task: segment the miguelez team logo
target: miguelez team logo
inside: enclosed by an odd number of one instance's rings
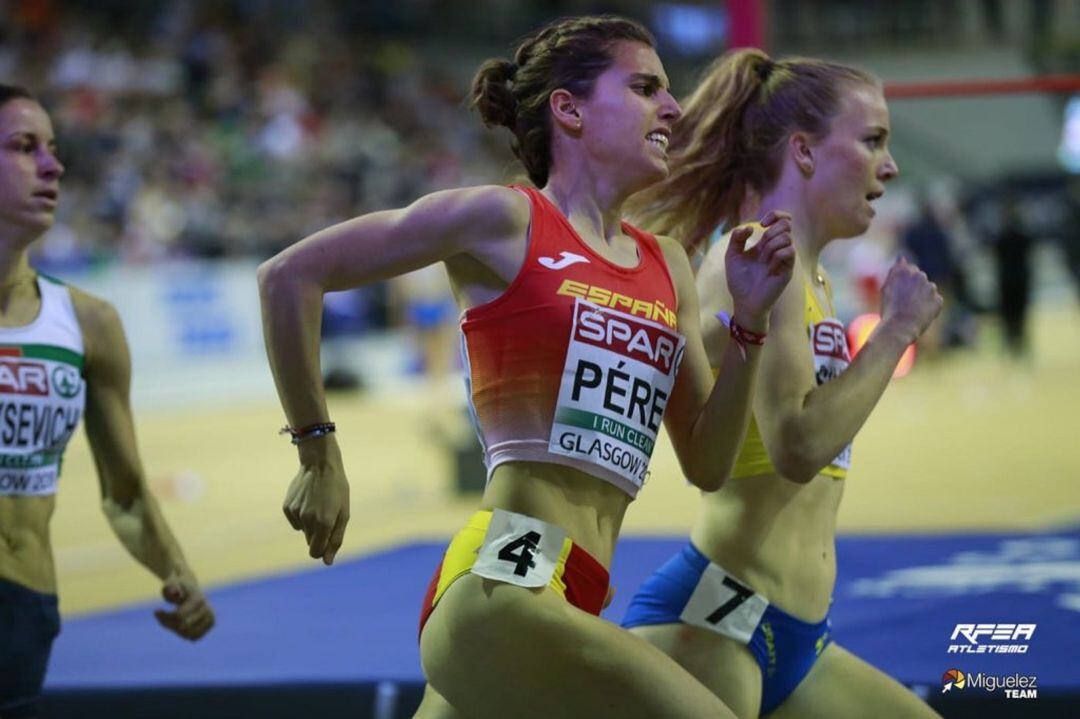
[[[966,682],[966,678],[963,672],[958,669],[950,669],[943,674],[942,680],[943,686],[942,693],[947,692],[954,688],[961,690],[965,688]]]

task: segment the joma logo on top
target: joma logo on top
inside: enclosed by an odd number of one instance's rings
[[[4,360],[0,362],[0,393],[45,396],[49,394],[48,374],[44,365],[36,362],[29,362]]]

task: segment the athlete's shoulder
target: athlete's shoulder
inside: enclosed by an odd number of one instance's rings
[[[531,204],[527,195],[510,187],[495,185],[478,186],[440,191],[427,196],[420,201],[443,214],[450,222],[467,224],[475,230],[499,233],[525,229],[530,224]]]
[[[675,279],[679,280],[684,276],[692,280],[692,271],[686,249],[682,244],[672,237],[664,235],[653,235],[660,249],[669,270]]]
[[[85,339],[89,343],[96,339],[114,339],[119,332],[122,338],[123,329],[118,312],[112,304],[101,298],[72,285],[64,283],[70,294],[74,310]]]
[[[76,317],[83,335],[87,380],[95,386],[122,386],[129,381],[130,361],[128,346],[121,319],[115,307],[107,301],[68,284]]]

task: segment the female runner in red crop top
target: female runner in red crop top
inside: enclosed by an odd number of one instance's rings
[[[656,648],[596,616],[607,592],[607,570],[625,510],[645,477],[657,425],[663,417],[686,476],[705,490],[718,488],[729,472],[748,422],[754,376],[770,309],[790,279],[794,259],[786,214],[767,214],[765,238],[750,251],[744,247],[749,231],[736,234],[726,261],[737,332],[715,383],[697,325],[697,304],[691,268],[678,242],[645,234],[620,221],[624,200],[668,174],[666,140],[679,111],[648,32],[630,20],[601,17],[564,19],[525,39],[512,61],[490,60],[480,68],[473,85],[473,103],[488,125],[504,125],[514,132],[513,148],[539,190],[488,186],[436,192],[403,209],[372,213],[317,232],[266,262],[259,270],[266,342],[277,388],[299,450],[300,468],[288,490],[283,510],[294,528],[304,532],[311,556],[330,564],[341,546],[349,512],[349,488],[319,377],[319,319],[323,293],[375,281],[444,261],[464,316],[470,397],[490,467],[481,509],[450,545],[425,601],[420,655],[430,685],[418,717],[731,717],[724,704]]]

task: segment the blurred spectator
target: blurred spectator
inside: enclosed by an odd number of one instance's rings
[[[449,377],[456,367],[457,331],[457,308],[444,267],[439,263],[395,278],[391,285],[391,297],[395,306],[395,313],[404,316],[403,324],[409,328],[413,339],[415,355],[415,369],[434,382]]]
[[[945,301],[943,313],[919,340],[921,355],[927,358],[944,349],[969,344],[973,339],[973,308],[969,293],[965,262],[957,256],[958,242],[954,236],[961,218],[949,192],[939,183],[938,187],[926,192],[920,199],[917,216],[901,234],[902,251],[936,284]]]
[[[1078,299],[1080,299],[1080,175],[1071,175],[1066,178],[1067,217],[1061,233],[1061,243],[1066,267],[1072,279]]]
[[[853,242],[847,255],[848,270],[852,275],[858,298],[858,307],[855,313],[860,314],[866,312],[875,313],[880,312],[882,283],[892,264],[891,249],[887,250],[883,245],[880,238],[872,237],[865,237]],[[888,237],[890,248],[894,238]]]
[[[363,379],[355,372],[349,353],[353,349],[349,339],[367,332],[372,326],[375,307],[372,301],[380,290],[375,285],[357,289],[327,293],[324,298],[321,351],[324,384],[327,390],[354,390],[363,388]]]
[[[1028,354],[1029,349],[1026,328],[1026,322],[1031,292],[1031,256],[1035,239],[1027,232],[1023,222],[1019,200],[1013,192],[1007,192],[1002,201],[1002,220],[1001,227],[995,239],[994,249],[997,262],[998,294],[998,308],[1003,328],[1006,347],[1014,357],[1021,358]]]

